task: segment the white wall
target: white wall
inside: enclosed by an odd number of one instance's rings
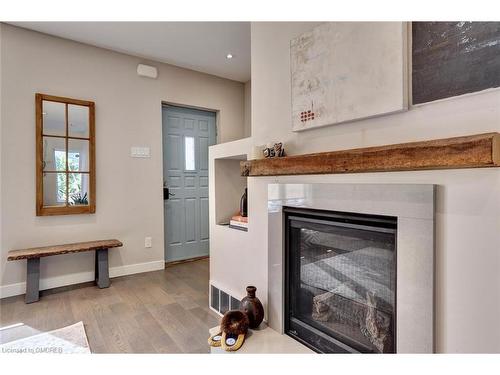
[[[142,59],[1,24],[1,164],[1,228],[0,279],[2,295],[24,292],[22,283],[25,279],[25,261],[6,262],[7,251],[11,249],[104,238],[118,238],[124,242],[124,247],[110,252],[110,263],[113,275],[162,267],[164,255],[163,235],[161,101],[218,110],[219,141],[225,142],[244,136],[244,84],[160,63],[151,63],[159,68],[159,79],[153,80],[136,76],[136,66]],[[35,118],[34,95],[37,92],[96,101],[96,113],[97,207],[96,214],[46,217],[35,217]],[[41,274],[53,282],[43,282],[42,286],[54,286],[92,278],[93,254],[84,253],[43,259]],[[129,156],[131,146],[150,146],[151,159],[134,159]],[[153,248],[144,249],[144,236],[153,236]]]
[[[239,264],[250,264],[252,267],[241,267],[234,288],[241,288],[244,283],[256,283],[260,288],[259,298],[267,302],[267,274],[263,276],[259,269],[267,269],[267,185],[271,182],[407,183],[420,183],[437,184],[436,241],[436,347],[438,352],[500,352],[500,271],[500,169],[474,169],[311,176],[294,176],[274,178],[256,177],[248,179],[250,231],[246,235],[244,248],[238,254]],[[283,141],[289,154],[297,154],[390,144],[495,131],[500,131],[500,91],[496,90],[413,107],[408,112],[297,133],[291,132],[291,117],[289,41],[315,25],[303,23],[252,23],[252,143],[256,145],[274,141]],[[210,275],[216,281],[222,279],[229,286],[232,282],[222,273]],[[216,264],[220,260],[213,256],[211,262]],[[219,269],[217,265],[212,265],[214,271]]]
[[[2,105],[1,106],[2,100],[2,92],[3,92],[2,88],[3,78],[2,74],[3,68],[2,69],[3,51],[2,44],[3,29],[0,24],[0,244],[2,243],[3,235],[3,213],[2,215],[3,209],[3,182],[2,184],[3,178],[3,166],[2,147],[1,147],[3,140],[3,131],[2,120],[3,116]],[[0,250],[1,253],[1,247]]]
[[[251,81],[245,82],[244,89],[244,137],[250,137],[251,135]]]
[[[210,273],[211,283],[231,295],[240,299],[246,295],[245,288],[248,284],[257,286],[257,294],[265,303],[267,291],[267,262],[262,263],[267,256],[266,249],[256,246],[254,242],[253,223],[249,223],[248,232],[232,229],[226,226],[216,224],[230,212],[237,212],[239,208],[241,195],[243,194],[246,181],[242,180],[238,169],[234,164],[226,165],[238,161],[227,158],[247,159],[251,149],[251,137],[240,140],[210,147],[209,154],[209,201],[210,223]]]

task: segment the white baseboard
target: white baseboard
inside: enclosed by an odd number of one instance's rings
[[[140,273],[161,270],[165,269],[165,263],[163,259],[158,261],[154,261],[150,262],[127,265],[115,267],[110,267],[110,278]],[[93,275],[91,280],[95,279]]]
[[[93,271],[77,273],[42,279],[40,281],[40,290],[44,290],[87,282],[94,280],[95,276]],[[165,269],[165,264],[163,260],[120,266],[110,267],[109,272],[110,278],[134,274]],[[4,298],[19,295],[25,294],[26,289],[26,285],[25,281],[20,283],[11,284],[0,286],[0,298]]]

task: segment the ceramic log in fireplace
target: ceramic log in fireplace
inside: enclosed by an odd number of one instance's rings
[[[374,215],[365,215],[328,211],[291,208],[284,208],[286,241],[285,258],[286,267],[285,278],[285,332],[318,352],[331,353],[341,352],[394,353],[395,349],[396,277],[396,244],[397,218]]]

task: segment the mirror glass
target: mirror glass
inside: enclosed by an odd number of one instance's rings
[[[85,173],[69,173],[68,176],[69,177],[68,186],[69,191],[68,202],[71,205],[89,205],[89,174]]]
[[[66,143],[65,138],[60,138],[43,136],[43,171],[66,171]]]
[[[95,125],[94,102],[37,93],[35,94],[37,154],[36,163],[36,179],[37,183],[36,206],[36,216],[67,214],[78,214],[95,213],[95,146],[94,129]]]
[[[65,105],[64,103],[42,100],[42,110],[43,132],[44,135],[51,135],[64,136],[66,135],[65,116]]]
[[[68,134],[70,137],[89,138],[89,107],[70,104],[68,104]]]
[[[44,206],[66,206],[66,173],[47,173],[47,172],[43,174],[43,202]]]
[[[68,166],[70,171],[78,171],[89,172],[89,140],[71,139],[71,137],[68,141]]]

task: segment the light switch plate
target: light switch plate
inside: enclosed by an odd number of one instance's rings
[[[150,156],[150,148],[148,147],[140,147],[134,146],[132,147],[131,148],[131,157],[142,158],[149,158]]]
[[[152,246],[152,237],[145,237],[145,248],[151,248]]]

